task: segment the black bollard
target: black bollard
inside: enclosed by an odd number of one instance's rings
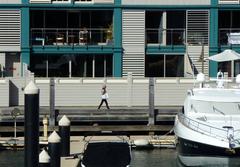
[[[61,157],[65,157],[70,155],[70,120],[66,117],[68,116],[64,115],[59,122],[59,134],[61,138]]]
[[[50,157],[47,152],[48,151],[43,150],[39,155],[39,167],[50,167]]]
[[[24,98],[25,96],[24,103],[24,118],[24,146],[24,161],[25,167],[33,167],[38,166],[39,160],[39,110],[39,90],[36,86],[33,81],[30,81],[30,82],[26,87],[24,90]]]
[[[48,138],[48,147],[50,158],[51,158],[50,167],[60,167],[60,160],[61,162],[60,155],[60,145],[61,139],[58,134],[57,134],[55,130]]]

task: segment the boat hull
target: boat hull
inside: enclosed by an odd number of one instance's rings
[[[177,145],[178,153],[178,160],[185,166],[201,166],[212,165],[216,166],[220,165],[224,165],[228,166],[229,165],[233,162],[237,164],[240,164],[240,153],[239,149],[231,150],[225,148],[217,147],[188,140],[182,138],[178,138],[178,147]],[[231,160],[234,159],[234,161]]]
[[[194,156],[203,156],[201,155],[208,156],[212,156],[216,157],[223,156],[233,157],[236,156],[240,156],[240,149],[231,149],[220,147],[218,147],[193,141],[185,139],[178,137],[178,152],[180,155],[189,156],[189,155]]]

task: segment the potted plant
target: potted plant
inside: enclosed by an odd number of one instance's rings
[[[111,23],[108,27],[106,31],[106,44],[112,44],[113,42],[113,24]]]

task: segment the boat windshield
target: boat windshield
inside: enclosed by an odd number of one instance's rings
[[[200,113],[218,114],[223,115],[239,115],[240,113],[240,103],[238,102],[230,102],[232,103],[226,102],[221,102],[207,101],[195,100],[191,100],[190,109],[191,112]]]

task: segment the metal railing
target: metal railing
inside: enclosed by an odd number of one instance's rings
[[[31,28],[31,44],[34,45],[112,45],[113,41],[112,39],[108,39],[107,37],[112,36],[112,32],[109,32],[107,28]]]
[[[149,44],[153,44],[170,45],[185,45],[186,41],[185,29],[165,29],[151,28],[147,28],[146,31],[146,43]]]
[[[228,134],[228,130],[218,128],[208,125],[199,122],[191,119],[185,116],[184,114],[180,113],[179,112],[178,117],[179,121],[186,126],[195,131],[206,135],[220,139],[220,140],[228,142],[228,137],[227,139]]]
[[[229,44],[228,40],[230,33],[240,33],[240,28],[220,28],[219,31],[219,44],[222,45],[227,45]]]

